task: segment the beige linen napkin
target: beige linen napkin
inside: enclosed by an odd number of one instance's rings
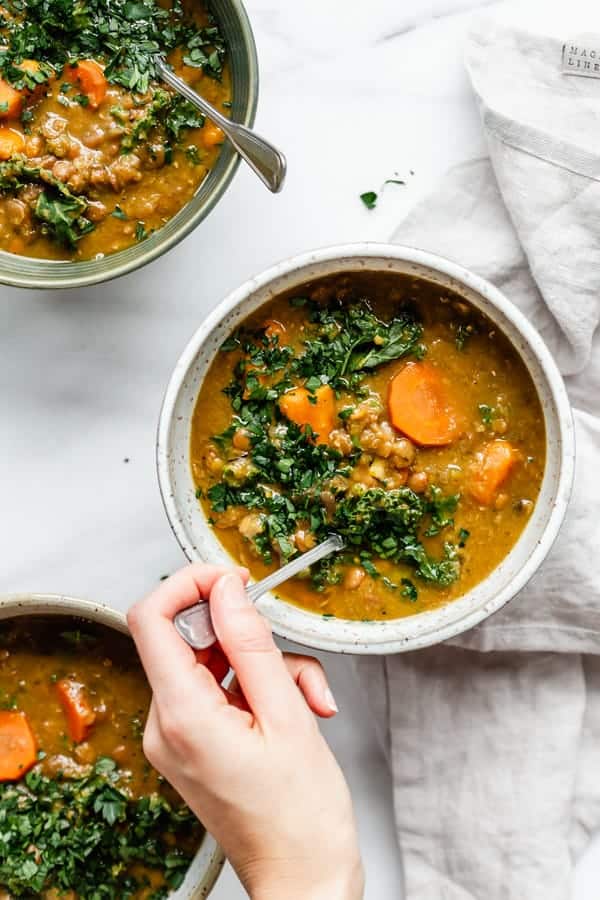
[[[405,872],[407,900],[569,900],[573,860],[600,821],[600,515],[600,187],[600,78],[563,75],[569,52],[596,47],[600,63],[600,35],[576,43],[573,22],[586,22],[587,4],[571,3],[560,11],[538,3],[505,4],[478,19],[469,39],[467,59],[489,143],[490,159],[473,161],[450,172],[436,192],[409,214],[393,240],[449,256],[489,279],[523,310],[545,338],[565,377],[575,413],[578,453],[573,500],[562,532],[541,571],[519,597],[494,617],[449,644],[416,653],[356,662],[393,770],[395,813]]]

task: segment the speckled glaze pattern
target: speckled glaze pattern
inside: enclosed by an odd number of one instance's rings
[[[228,188],[240,162],[240,157],[230,144],[226,141],[215,164],[191,200],[165,225],[145,240],[120,252],[81,262],[34,259],[0,251],[0,283],[20,287],[61,289],[89,285],[110,280],[139,268],[155,259],[174,246],[193,230],[209,214]],[[241,0],[212,0],[211,8],[222,30],[229,52],[232,80],[232,119],[249,127],[253,126],[258,99],[258,65],[255,42],[249,20]]]
[[[37,615],[75,616],[104,625],[124,634],[129,634],[125,615],[104,605],[72,597],[53,594],[10,594],[0,596],[0,621],[22,616]],[[210,894],[218,878],[225,861],[224,854],[212,836],[206,832],[182,886],[177,891],[171,894],[172,900],[205,900]]]
[[[459,599],[440,608],[402,619],[368,622],[325,618],[294,606],[270,594],[260,600],[258,606],[280,636],[309,647],[342,653],[386,654],[413,650],[447,640],[477,625],[514,598],[534,574],[550,550],[564,518],[572,488],[575,452],[572,414],[562,378],[544,342],[523,314],[493,285],[455,263],[424,251],[396,245],[359,243],[317,250],[278,264],[240,287],[224,300],[197,330],[177,363],[166,392],[159,423],[157,441],[157,471],[165,509],[175,535],[188,559],[231,564],[231,559],[218,540],[196,499],[189,458],[191,417],[202,382],[223,340],[254,310],[278,294],[314,278],[333,273],[362,270],[405,273],[424,277],[460,294],[493,321],[506,334],[525,363],[537,389],[543,407],[547,440],[547,461],[540,494],[532,516],[510,555],[482,582]]]

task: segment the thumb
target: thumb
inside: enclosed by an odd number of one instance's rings
[[[213,626],[220,645],[236,674],[239,683],[251,711],[259,721],[282,724],[299,715],[306,714],[306,707],[297,688],[273,639],[270,627],[250,601],[240,576],[232,572],[224,575],[216,583],[210,593],[210,603]]]

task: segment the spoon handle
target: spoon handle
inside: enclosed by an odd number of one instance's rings
[[[222,130],[238,152],[272,192],[279,192],[283,186],[287,167],[285,156],[277,148],[248,128],[225,117],[170,69],[161,57],[156,57],[155,60],[158,71],[162,79],[206,115]]]
[[[316,562],[334,552],[339,551],[345,546],[343,540],[338,534],[331,534],[327,539],[311,550],[301,555],[265,578],[249,586],[247,592],[249,599],[254,603],[265,593],[271,590]],[[207,649],[215,643],[216,637],[211,620],[209,602],[201,602],[175,615],[174,624],[176,629],[180,636],[195,650]]]

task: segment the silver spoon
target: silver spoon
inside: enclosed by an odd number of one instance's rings
[[[238,152],[272,192],[279,192],[283,186],[287,167],[286,158],[277,148],[248,128],[227,118],[220,113],[207,101],[195,91],[183,80],[176,75],[160,56],[155,56],[155,64],[162,80],[183,96],[207,116],[222,130]]]
[[[296,575],[304,569],[331,554],[344,548],[344,541],[338,534],[331,534],[326,540],[261,580],[247,587],[247,596],[255,604],[259,597]],[[207,649],[217,641],[211,620],[209,602],[201,602],[175,615],[174,624],[180,636],[195,650]]]

